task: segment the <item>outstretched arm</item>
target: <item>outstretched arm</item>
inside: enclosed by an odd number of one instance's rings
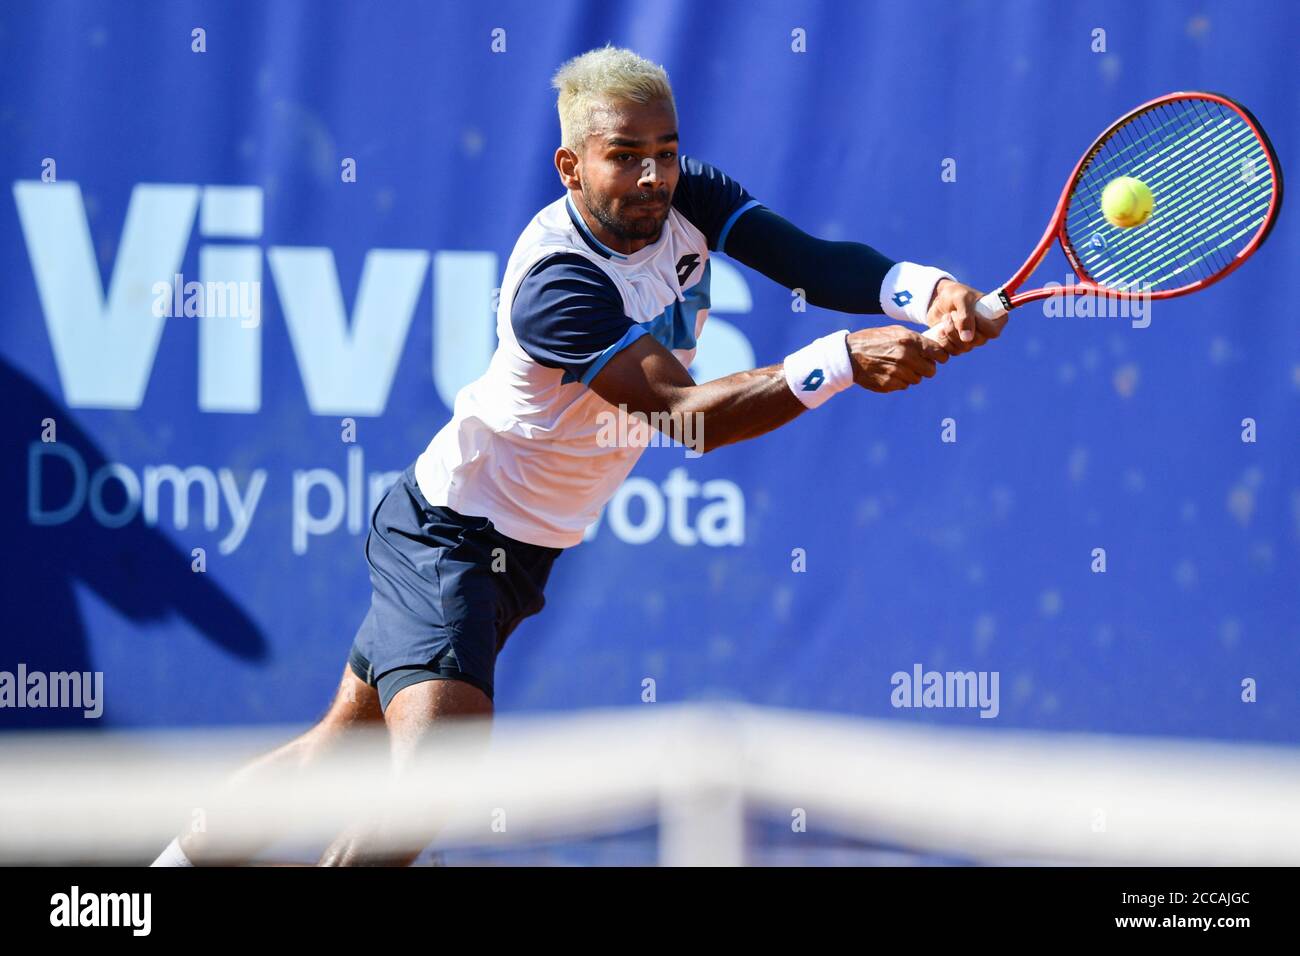
[[[808,234],[767,207],[756,206],[741,213],[726,236],[724,252],[789,289],[802,291],[807,302],[819,307],[854,314],[887,314],[893,319],[931,326],[950,321],[957,334],[945,334],[941,340],[951,354],[959,354],[982,344],[999,333],[1001,326],[978,318],[973,307],[981,294],[938,270],[907,263],[895,262],[868,245],[855,242],[822,240]]]
[[[698,385],[673,354],[650,336],[642,336],[612,357],[590,381],[590,387],[606,401],[626,414],[639,413],[662,430],[669,425],[677,435],[692,435],[696,450],[701,452],[761,435],[789,422],[810,407],[815,407],[836,391],[853,384],[878,392],[898,391],[934,375],[937,363],[947,362],[948,354],[942,345],[900,325],[827,336],[776,365],[738,373]]]

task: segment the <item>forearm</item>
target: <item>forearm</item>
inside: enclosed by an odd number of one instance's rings
[[[782,363],[757,369],[744,371],[709,382],[678,389],[673,395],[669,410],[674,422],[685,422],[688,416],[692,419],[695,450],[703,452],[765,434],[791,421],[805,411],[806,407],[789,388]]]
[[[857,372],[848,333],[843,330],[821,337],[787,356],[782,363],[745,371],[697,385],[676,357],[650,336],[643,335],[619,352],[591,379],[590,388],[623,415],[635,415],[669,437],[701,452],[770,432],[856,383]],[[924,343],[916,333],[904,333]],[[870,330],[887,338],[884,330]]]
[[[815,306],[853,314],[879,314],[883,311],[880,297],[882,282],[895,262],[863,243],[822,240],[809,235],[767,208],[755,208],[739,218],[726,243],[727,254],[792,290],[801,290],[807,302]]]
[[[927,311],[939,280],[953,277],[942,270],[905,261],[896,262],[863,243],[827,241],[809,235],[767,208],[759,207],[745,212],[737,221],[726,243],[726,253],[791,290],[799,291],[809,304],[852,314],[884,314],[897,321],[928,326]]]

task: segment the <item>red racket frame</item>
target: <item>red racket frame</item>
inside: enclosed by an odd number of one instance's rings
[[[1280,210],[1283,188],[1281,168],[1271,142],[1256,119],[1245,107],[1225,96],[1203,92],[1177,92],[1160,96],[1138,106],[1113,123],[1096,138],[1077,163],[1062,193],[1050,222],[1034,250],[1022,266],[996,293],[1006,310],[1062,292],[1061,288],[1046,289],[1042,288],[1016,293],[1019,288],[1045,257],[1055,238],[1080,281],[1067,291],[1077,294],[1100,293],[1113,298],[1133,299],[1137,298],[1166,299],[1206,288],[1234,271],[1260,246],[1271,230]],[[1099,286],[1089,277],[1066,238],[1065,223],[1069,200],[1084,166],[1104,141],[1116,130],[1137,115],[1154,107],[1186,99],[1208,100],[1224,105],[1238,114],[1251,128],[1264,146],[1275,186],[1269,210],[1258,232],[1227,267],[1211,276],[1178,288],[1144,293]]]

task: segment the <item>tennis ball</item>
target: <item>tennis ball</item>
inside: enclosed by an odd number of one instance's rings
[[[1147,220],[1153,209],[1153,196],[1149,188],[1141,181],[1135,178],[1124,176],[1110,181],[1103,190],[1101,203],[1104,216],[1111,225],[1121,228],[1130,228],[1140,225]]]

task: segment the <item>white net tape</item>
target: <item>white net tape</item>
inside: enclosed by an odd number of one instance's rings
[[[1027,732],[901,727],[896,723],[749,708],[648,705],[644,710],[599,711],[560,717],[497,717],[489,745],[473,730],[449,731],[392,781],[386,736],[356,734],[322,761],[233,789],[222,781],[246,758],[282,743],[292,731],[0,736],[0,863],[139,861],[151,859],[177,832],[205,831],[235,844],[326,844],[340,831],[382,810],[384,835],[395,846],[500,847],[603,834],[658,823],[660,862],[671,865],[745,863],[745,813],[788,821],[799,815],[845,837],[977,861],[1169,865],[1300,865],[1300,751],[1282,747]]]

